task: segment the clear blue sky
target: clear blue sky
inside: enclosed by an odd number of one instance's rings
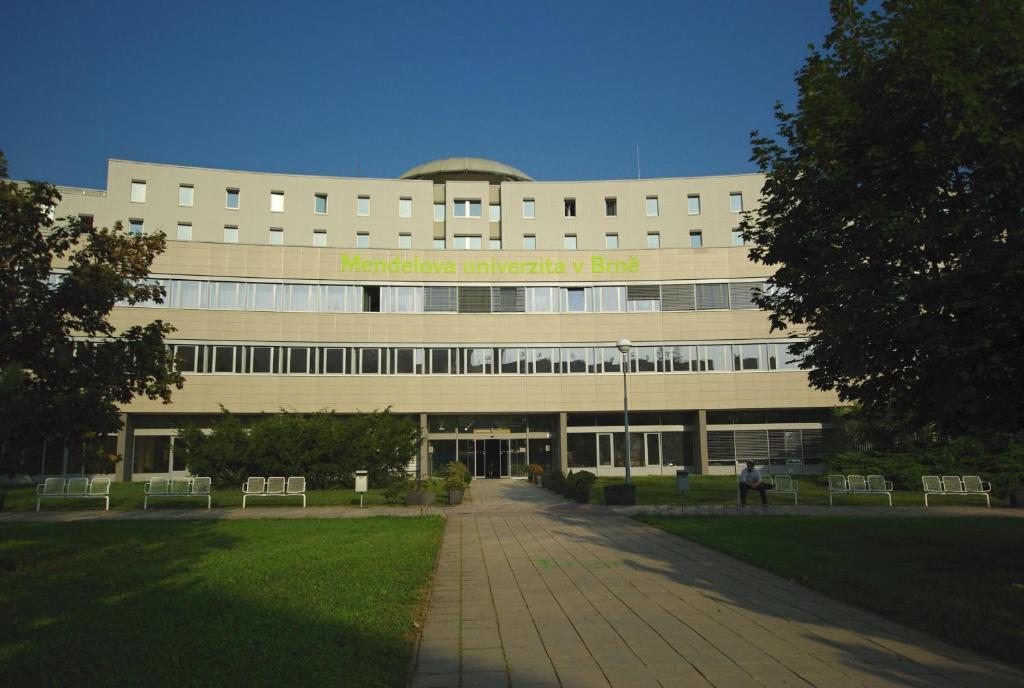
[[[103,188],[108,158],[287,173],[395,178],[410,167],[439,157],[473,155],[504,161],[541,180],[636,177],[635,145],[640,145],[642,177],[751,172],[749,131],[773,131],[772,102],[795,103],[794,75],[806,56],[808,43],[820,44],[830,25],[825,0],[506,2],[202,2],[134,2],[7,2],[0,54],[0,147],[9,159],[10,177]]]

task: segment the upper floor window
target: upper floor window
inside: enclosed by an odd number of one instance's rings
[[[236,188],[228,188],[226,191],[226,196],[225,205],[226,209],[238,210],[240,206],[240,190]]]
[[[142,203],[146,202],[146,181],[134,180],[131,182],[130,201],[134,203]]]
[[[357,196],[357,209],[356,211],[358,216],[368,216],[370,213],[370,196]]]
[[[619,249],[619,237],[617,233],[609,233],[605,235],[605,249]]]
[[[689,195],[687,198],[687,207],[689,215],[699,215],[701,211],[700,202],[700,195]]]
[[[271,191],[270,208],[271,212],[284,212],[284,192],[276,191]]]
[[[698,248],[702,247],[702,231],[699,230],[689,231],[690,245],[691,248]]]
[[[732,246],[743,246],[745,242],[744,243],[743,232],[739,229],[733,229],[731,233],[731,240]]]
[[[564,198],[564,217],[576,217],[576,202],[575,198]]]
[[[412,201],[411,197],[403,197],[399,199],[399,218],[412,218]]]
[[[655,217],[659,215],[659,204],[657,196],[646,196],[645,207],[647,217]]]
[[[577,250],[577,234],[566,234],[564,237],[564,249],[569,250]]]
[[[617,198],[613,197],[606,197],[605,200],[605,216],[609,217],[613,217],[617,216]]]
[[[651,232],[647,234],[647,248],[651,249],[655,249],[660,248],[660,233],[656,232]]]
[[[523,235],[523,250],[536,250],[536,235]]]
[[[730,212],[735,213],[739,213],[743,212],[743,202],[742,193],[738,192],[733,192],[729,194],[729,204]]]
[[[317,229],[313,230],[312,243],[314,247],[327,247],[327,231],[324,229]]]
[[[328,210],[328,198],[327,194],[314,194],[314,214],[327,214]]]
[[[190,241],[192,238],[192,225],[189,223],[178,223],[176,238],[180,241]]]
[[[356,248],[369,248],[370,244],[370,238],[369,233],[365,232],[359,232],[356,236]]]
[[[453,206],[453,216],[457,218],[480,218],[482,210],[481,201],[477,199],[455,199]]]
[[[433,222],[444,222],[445,218],[445,203],[435,203],[433,207]]]
[[[492,250],[500,250],[502,246],[502,243],[500,239],[490,239],[489,242],[489,248]]]
[[[442,250],[446,248],[446,243],[445,239],[441,238],[442,239],[433,239],[433,248],[437,250]]]
[[[412,249],[412,238],[411,234],[405,233],[401,233],[398,237],[398,249]]]
[[[136,219],[134,218],[129,220],[129,227],[128,234],[134,236],[141,236],[144,231],[144,223],[142,219]]]
[[[482,237],[477,235],[456,235],[453,240],[453,248],[455,249],[470,250],[481,249],[482,245]]]
[[[523,219],[535,219],[535,199],[523,199]]]
[[[498,204],[490,204],[489,209],[489,222],[501,222],[501,206]]]
[[[179,206],[184,207],[192,207],[194,204],[194,187],[191,185],[183,185],[179,185]]]
[[[223,239],[224,243],[238,243],[239,238],[238,231],[238,227],[234,226],[225,226],[224,228]]]
[[[283,228],[270,228],[269,233],[269,244],[274,245],[284,245],[284,232]]]

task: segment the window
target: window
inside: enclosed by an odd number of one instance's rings
[[[360,358],[360,365],[359,372],[362,374],[379,374],[382,372],[381,367],[381,352],[380,348],[363,348],[359,350]]]
[[[500,204],[489,204],[489,221],[494,223],[501,222],[501,208]]]
[[[453,204],[453,216],[457,218],[481,218],[481,201],[477,199],[456,199]]]
[[[226,191],[226,196],[225,205],[226,209],[238,210],[240,206],[240,190],[236,188],[228,188]]]
[[[382,310],[386,312],[407,313],[424,312],[423,287],[401,286],[385,287],[384,306]]]
[[[689,231],[690,245],[691,248],[698,248],[702,247],[702,232],[699,230]]]
[[[237,226],[225,226],[224,229],[223,239],[224,243],[238,243],[239,238],[238,234],[238,230]]]
[[[700,215],[700,195],[689,195],[687,198],[687,206],[689,215]]]
[[[732,246],[743,246],[745,242],[744,241],[743,234],[741,230],[737,229],[733,229],[731,233],[732,241]]]
[[[523,235],[523,244],[522,246],[524,250],[536,250],[536,235]]]
[[[577,234],[566,234],[564,237],[564,249],[569,250],[573,250],[577,249]]]
[[[310,371],[310,347],[286,347],[288,371],[289,374],[308,374]]]
[[[357,207],[356,211],[358,216],[368,216],[370,212],[370,196],[357,196]]]
[[[647,248],[651,249],[655,249],[660,248],[660,233],[656,232],[649,232],[647,235]]]
[[[765,346],[760,344],[733,345],[734,366],[734,370],[759,370],[765,368],[764,355]]]
[[[617,216],[617,198],[613,197],[606,197],[605,200],[605,217],[613,217]]]
[[[529,350],[529,354],[532,365],[532,372],[538,374],[547,374],[560,372],[560,350],[556,348],[534,348]]]
[[[129,227],[128,234],[132,236],[141,236],[144,231],[144,223],[142,219],[129,219]]]
[[[312,241],[312,245],[315,247],[327,247],[327,231],[323,229],[319,229],[317,230],[313,230]]]
[[[94,226],[94,216],[90,214],[79,214],[79,219],[84,227],[91,230]]]
[[[482,237],[477,235],[456,235],[453,240],[453,248],[461,250],[478,250],[482,248]]]
[[[435,203],[433,207],[433,222],[444,222],[445,218],[445,203]]]
[[[769,369],[792,370],[799,370],[799,359],[788,351],[790,344],[768,344],[768,365]]]
[[[146,203],[146,181],[133,180],[131,183],[130,201],[134,203]]]
[[[700,371],[727,371],[731,369],[731,360],[730,352],[731,346],[727,345],[708,345],[698,347],[698,362]]]
[[[189,223],[179,223],[177,226],[177,240],[182,241],[190,241],[192,238],[192,225]]]
[[[210,300],[210,307],[214,309],[229,310],[240,310],[244,307],[245,299],[246,285],[235,282],[211,282],[209,286]]]
[[[177,369],[183,373],[191,373],[198,372],[199,363],[198,346],[194,345],[178,345],[174,347]]]
[[[179,206],[184,207],[192,207],[194,204],[194,187],[191,185],[183,185],[179,185]]]
[[[489,374],[493,372],[493,349],[487,348],[474,348],[464,350],[465,356],[463,371],[468,374]]]
[[[365,232],[359,232],[356,236],[356,248],[369,248],[370,244],[370,238],[369,233]]]
[[[500,250],[502,245],[501,239],[491,239],[489,242],[489,248],[492,250]]]
[[[423,350],[416,348],[397,348],[392,351],[393,357],[393,361],[391,369],[393,373],[400,374],[423,374]]]
[[[269,233],[269,244],[274,245],[284,245],[284,230],[281,228],[270,228]]]
[[[599,287],[594,287],[595,309],[598,312],[620,312],[625,310],[624,305],[626,300],[625,287],[619,286],[603,286]]]
[[[527,299],[526,304],[526,308],[527,312],[541,312],[546,313],[557,312],[558,296],[558,287],[527,287],[526,294]]]
[[[398,237],[398,249],[412,249],[412,239],[411,234],[405,233],[401,233]]]
[[[587,304],[588,289],[582,287],[574,288],[571,287],[564,290],[565,299],[564,312],[584,312],[588,311]]]
[[[443,349],[430,349],[429,354],[430,374],[447,374],[452,372],[450,350],[442,348]]]
[[[436,250],[442,250],[446,248],[446,242],[444,238],[440,239],[433,239],[433,248]]]
[[[573,198],[564,198],[564,217],[576,217],[576,200]]]
[[[400,218],[412,218],[412,199],[408,197],[403,197],[399,199],[399,208],[398,212]]]
[[[284,212],[284,192],[272,191],[270,201],[270,208],[271,212]]]
[[[609,233],[605,235],[605,249],[619,249],[619,237],[617,233]]]
[[[523,219],[535,219],[535,199],[523,199]]]
[[[314,214],[327,214],[328,210],[328,198],[327,194],[314,194]]]
[[[347,351],[343,348],[326,348],[322,350],[321,361],[322,369],[325,374],[340,374],[344,373],[345,362]]]
[[[649,217],[655,217],[659,215],[659,205],[657,196],[647,196],[645,204],[646,214]]]
[[[273,347],[263,346],[254,346],[249,348],[249,364],[251,373],[274,373],[274,367],[275,351]]]
[[[742,193],[738,192],[733,192],[729,194],[729,208],[731,213],[739,213],[743,212],[743,204]]]
[[[571,374],[574,373],[587,373],[590,350],[586,348],[569,348],[564,350],[566,363],[566,372]]]
[[[283,286],[271,283],[256,283],[251,285],[250,296],[251,294],[250,308],[253,310],[279,310],[283,308],[283,296],[284,290]]]

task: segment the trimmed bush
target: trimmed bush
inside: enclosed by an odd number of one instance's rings
[[[553,469],[544,471],[543,485],[545,488],[557,493],[561,494],[564,489],[566,478],[560,469]]]
[[[578,471],[566,480],[565,496],[574,500],[579,503],[588,503],[592,486],[597,479],[596,475],[588,471]]]

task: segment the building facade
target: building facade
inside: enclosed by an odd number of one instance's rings
[[[117,439],[121,478],[139,480],[185,469],[174,460],[174,436],[185,423],[202,424],[225,408],[237,414],[328,411],[344,414],[387,408],[418,419],[427,437],[419,464],[423,473],[437,473],[445,462],[459,457],[479,477],[521,477],[528,462],[617,476],[624,474],[623,365],[627,370],[632,474],[669,474],[684,466],[697,473],[733,472],[735,459],[771,460],[774,469],[816,471],[825,456],[834,395],[813,390],[788,351],[789,333],[771,333],[767,317],[750,299],[771,273],[750,261],[736,229],[742,213],[757,204],[764,178],[760,175],[609,181],[539,182],[500,162],[454,157],[416,167],[398,179],[362,179],[256,173],[110,160],[106,190],[65,188],[57,216],[84,215],[100,226],[122,221],[130,233],[165,232],[169,247],[153,264],[152,277],[167,288],[164,303],[116,307],[111,318],[120,328],[159,317],[178,328],[170,339],[187,379],[170,406],[140,398],[124,408],[124,429]],[[55,473],[60,457],[44,449],[40,473]],[[625,358],[614,346],[622,337],[634,344]]]

